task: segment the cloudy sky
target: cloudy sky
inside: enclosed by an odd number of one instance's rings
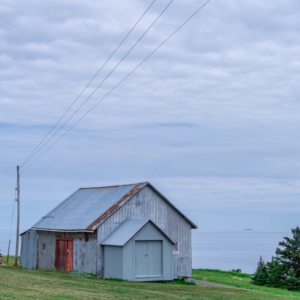
[[[167,6],[170,1],[156,0],[125,41],[60,122],[61,125],[86,101],[74,116],[32,160],[22,165],[26,159],[82,91],[153,1],[132,1],[62,1],[12,0],[0,2],[0,128],[1,132],[0,181],[0,248],[6,248],[8,234],[10,229],[16,181],[16,166],[21,165],[21,231],[28,228],[51,209],[80,187],[110,185],[149,181],[203,230],[242,230],[249,227],[258,230],[286,230],[299,225],[300,169],[300,117],[299,85],[300,79],[300,2],[296,0],[258,1],[212,0],[168,41],[105,98],[104,97],[206,1],[174,0],[146,34],[93,95],[87,99]],[[31,165],[39,156],[98,102],[101,102],[50,149]]]

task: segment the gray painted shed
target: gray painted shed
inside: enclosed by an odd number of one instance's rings
[[[124,270],[124,264],[129,261],[123,258],[128,255],[127,251],[132,243],[132,256],[137,251],[144,251],[146,244],[141,241],[164,241],[147,245],[151,251],[163,252],[162,256],[155,255],[158,259],[157,264],[168,264],[164,269],[166,273],[159,274],[163,280],[168,280],[170,270],[172,270],[172,278],[191,276],[192,263],[191,230],[198,227],[192,222],[165,197],[148,182],[134,184],[104,187],[82,188],[78,190],[42,218],[29,229],[21,234],[21,265],[26,268],[72,270],[96,274],[102,276],[116,277],[107,273],[103,274],[108,270],[107,263],[113,258],[122,260],[123,270],[120,274],[131,280],[138,280],[136,274],[143,272],[134,268],[135,258],[131,258],[132,268],[131,272]],[[130,227],[130,236],[124,234],[126,225]],[[151,235],[156,232],[158,239],[151,239]],[[114,245],[107,244],[111,239],[115,240]],[[143,280],[151,280],[148,274]],[[129,219],[140,219],[140,221],[133,221]],[[141,238],[141,234],[150,235]],[[166,249],[172,247],[172,252]],[[171,260],[172,268],[168,265]],[[110,268],[115,268],[111,263]],[[168,252],[169,258],[165,257]],[[139,237],[141,242],[137,242]]]
[[[104,248],[104,278],[116,278],[133,281],[144,281],[173,280],[173,263],[172,258],[174,242],[159,228],[149,219],[128,219],[123,222],[110,236],[101,243]]]

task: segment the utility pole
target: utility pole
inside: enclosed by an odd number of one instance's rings
[[[15,259],[14,266],[17,266],[18,264],[19,240],[19,236],[20,218],[20,179],[19,170],[19,166],[17,166],[17,200],[16,198],[17,204],[17,223],[16,238],[16,242]]]

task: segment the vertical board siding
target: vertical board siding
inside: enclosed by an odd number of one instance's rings
[[[56,240],[55,235],[52,233],[42,232],[38,231],[37,246],[37,263],[36,268],[41,269],[55,269],[55,260]],[[45,245],[45,250],[43,250],[43,242]]]
[[[97,259],[98,245],[96,237],[96,234],[89,234],[88,242],[86,239],[86,235],[82,233],[58,233],[54,232],[38,231],[37,248],[38,253],[37,262],[37,268],[42,269],[55,269],[55,263],[56,241],[57,238],[73,238],[73,270],[81,272],[92,273],[96,274],[97,268]],[[45,245],[45,250],[43,250],[43,242]]]
[[[135,277],[133,268],[134,268],[133,262],[134,260],[134,240],[132,239],[126,243],[123,248],[123,262],[124,260],[123,267],[123,279],[133,281]]]
[[[104,265],[104,278],[119,278],[123,279],[123,247],[108,246],[104,246],[104,260],[105,258]]]
[[[77,239],[75,239],[74,242],[73,263],[73,270],[79,271],[80,272],[91,273],[96,274],[97,270],[97,252],[98,244],[96,239],[90,240],[87,242],[83,240]]]
[[[36,263],[37,257],[36,258],[37,252],[37,232],[34,230],[29,230],[21,236],[21,260],[20,264],[22,267],[32,269],[36,267]]]
[[[174,265],[173,270],[175,279],[182,276],[191,276],[192,264],[191,239],[191,225],[158,194],[154,190],[147,186],[146,186],[135,195],[127,202],[116,211],[98,227],[98,242],[101,243],[106,238],[125,220],[129,218],[149,218],[168,235],[169,235],[172,240],[178,243],[178,254],[174,254]],[[103,267],[98,264],[97,274],[103,277]]]

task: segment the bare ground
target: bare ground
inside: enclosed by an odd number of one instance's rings
[[[230,288],[241,289],[236,287],[235,287],[222,284],[211,282],[206,281],[202,280],[195,280],[196,285],[204,287],[211,287],[226,288]]]

